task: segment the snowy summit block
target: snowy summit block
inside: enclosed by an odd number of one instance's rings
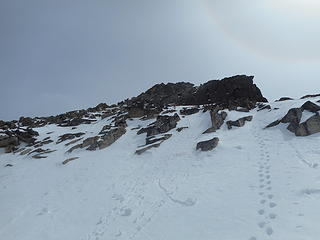
[[[216,147],[217,147],[219,140],[220,139],[216,137],[210,140],[199,142],[196,147],[197,151],[199,149],[202,151],[209,151],[215,148]]]

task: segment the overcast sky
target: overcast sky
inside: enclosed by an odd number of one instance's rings
[[[238,74],[254,75],[256,84],[261,88],[264,95],[270,100],[283,96],[299,97],[308,93],[320,93],[319,73],[320,69],[320,2],[315,0],[139,0],[0,0],[0,79],[1,83],[0,104],[0,119],[15,119],[21,116],[43,116],[61,113],[66,111],[94,106],[100,102],[113,103],[136,95],[157,83],[168,82],[188,81],[199,84],[211,79],[217,79]]]

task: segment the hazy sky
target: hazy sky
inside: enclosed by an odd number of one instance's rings
[[[40,116],[56,114],[75,109],[86,108],[102,102],[113,103],[136,95],[157,83],[164,82],[190,81],[196,84],[237,74],[255,75],[255,81],[269,100],[284,96],[299,97],[308,93],[320,93],[319,73],[320,69],[320,1],[314,0],[146,0],[0,0],[0,79],[1,83],[0,104],[0,119],[14,119],[20,116]]]

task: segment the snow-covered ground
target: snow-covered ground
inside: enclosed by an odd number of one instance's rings
[[[11,240],[131,240],[261,240],[265,239],[280,240],[316,240],[320,238],[320,134],[304,137],[296,137],[282,124],[276,127],[263,130],[266,125],[275,120],[284,116],[290,107],[299,107],[307,100],[284,101],[271,104],[280,110],[251,111],[250,113],[228,112],[228,120],[235,120],[242,116],[253,115],[253,121],[240,128],[227,129],[226,125],[214,133],[202,134],[211,124],[209,114],[200,112],[180,119],[177,127],[190,127],[179,132],[172,130],[173,136],[167,140],[158,148],[151,149],[139,156],[134,154],[137,147],[145,143],[145,134],[137,135],[137,130],[130,130],[139,125],[145,126],[153,120],[141,121],[137,119],[128,122],[127,133],[107,149],[96,151],[77,150],[69,154],[64,153],[68,149],[63,143],[46,145],[49,148],[58,150],[44,159],[34,159],[29,156],[6,154],[0,154],[0,239]],[[73,130],[52,125],[36,129],[40,134],[39,140],[49,136],[55,140],[63,133],[84,131],[88,136],[96,134],[109,121],[106,119],[90,125],[82,125]],[[196,142],[217,137],[221,139],[217,148],[209,152],[199,152],[195,150]],[[62,166],[63,160],[72,157],[80,158]],[[14,167],[3,167],[9,163]]]

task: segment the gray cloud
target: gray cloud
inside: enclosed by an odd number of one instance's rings
[[[113,103],[137,94],[156,83],[164,82],[190,81],[197,84],[213,79],[217,79],[236,74],[248,74],[257,76],[255,80],[268,98],[272,99],[285,95],[297,97],[306,93],[320,92],[318,77],[319,63],[318,59],[320,34],[317,26],[320,22],[320,18],[313,15],[294,18],[294,14],[284,15],[285,8],[270,4],[265,1],[238,1],[226,0],[222,1],[174,0],[153,1],[141,0],[134,1],[124,0],[52,0],[6,0],[0,2],[0,77],[1,81],[0,108],[0,119],[12,119],[21,116],[49,115],[95,105],[101,102]]]

